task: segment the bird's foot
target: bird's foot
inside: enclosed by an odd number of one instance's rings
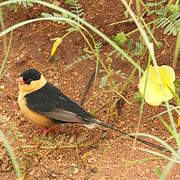
[[[47,136],[51,134],[58,134],[59,132],[59,127],[51,127],[49,128],[43,128],[39,131],[45,136]]]
[[[12,105],[11,103],[12,109],[17,110],[18,110],[18,106],[19,108],[18,103],[17,101],[13,101]]]

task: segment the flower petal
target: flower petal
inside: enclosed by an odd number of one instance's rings
[[[150,77],[151,73],[149,70],[149,76],[147,80],[146,90],[145,95],[145,101],[149,104],[155,106],[156,106],[160,105],[162,101],[163,95],[161,91],[160,86],[159,86],[155,83],[153,83],[151,78]],[[146,78],[146,74],[144,74],[144,75],[141,79],[139,85],[139,90],[141,93],[142,95],[144,92]]]
[[[159,69],[160,75],[163,80],[163,81],[167,82],[168,86],[170,84],[168,83],[173,83],[175,80],[175,74],[174,69],[169,66],[165,65],[163,65],[159,67]]]
[[[165,65],[161,66],[158,66],[159,73],[163,84],[163,92],[162,90],[159,79],[156,72],[155,67],[154,67],[150,65],[149,70],[149,74],[146,68],[146,70],[142,78],[141,78],[138,88],[139,86],[139,92],[140,90],[141,94],[144,94],[144,91],[146,79],[147,77],[147,82],[145,96],[145,101],[149,104],[155,106],[156,106],[160,105],[162,101],[164,101],[169,100],[173,98],[173,93],[172,95],[171,90],[175,91],[175,87],[173,83],[175,79],[175,75],[174,70],[170,67]],[[147,76],[148,74],[148,78]]]
[[[149,104],[153,106],[159,106],[161,104],[162,100],[162,94],[160,90],[160,89],[157,88],[157,86],[151,86],[151,88],[147,88],[145,95],[145,101]]]
[[[180,126],[180,116],[178,116],[178,129]]]
[[[173,98],[173,94],[171,92],[172,89],[175,93],[175,88],[174,84],[172,84],[168,87],[164,87],[164,91],[165,95],[163,93],[162,101],[167,101]],[[169,88],[170,86],[171,90]]]

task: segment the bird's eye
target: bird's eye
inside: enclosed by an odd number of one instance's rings
[[[32,80],[30,77],[29,79],[25,80],[26,84],[30,84]]]

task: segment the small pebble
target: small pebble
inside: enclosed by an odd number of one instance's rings
[[[73,173],[76,174],[80,171],[79,170],[78,168],[74,168],[74,169]]]
[[[4,89],[4,85],[2,85],[1,84],[0,89]]]

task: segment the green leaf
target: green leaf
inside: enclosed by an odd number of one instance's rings
[[[142,94],[138,91],[138,93],[137,91],[134,97],[134,101],[137,103],[142,103],[143,98]]]
[[[148,2],[147,1],[146,6],[150,7],[154,7],[159,6],[166,2],[166,0],[161,0],[157,2]]]
[[[140,42],[136,42],[136,46],[134,50],[133,55],[137,56],[141,55],[140,54],[141,43]]]
[[[163,16],[164,16],[164,12],[163,9],[160,9],[156,11],[156,15]]]
[[[180,12],[178,12],[180,11],[176,12],[172,14],[171,13],[168,17],[164,17],[164,16],[158,19],[157,24],[157,28],[165,28],[164,33],[165,34],[171,35],[171,34],[175,36],[176,36],[178,31],[180,27]]]
[[[120,32],[118,33],[114,36],[113,34],[112,39],[117,45],[121,47],[126,43],[127,39],[125,34],[123,33],[125,32]]]
[[[16,13],[18,12],[18,6],[15,4],[9,4],[7,7],[9,11]]]
[[[172,129],[171,128],[162,117],[159,117],[161,121],[166,128],[171,134],[173,137],[174,135],[174,133]]]
[[[128,54],[132,48],[133,43],[133,39],[130,39],[128,43]]]
[[[172,14],[180,11],[180,6],[175,4],[171,4],[169,8],[170,13]]]
[[[155,166],[154,171],[157,176],[160,177],[162,173],[159,167],[157,166]]]
[[[163,45],[163,43],[159,41],[158,40],[158,44],[156,45],[158,45],[158,49],[160,49]]]
[[[69,5],[71,5],[73,2],[73,0],[65,0],[65,3]]]

